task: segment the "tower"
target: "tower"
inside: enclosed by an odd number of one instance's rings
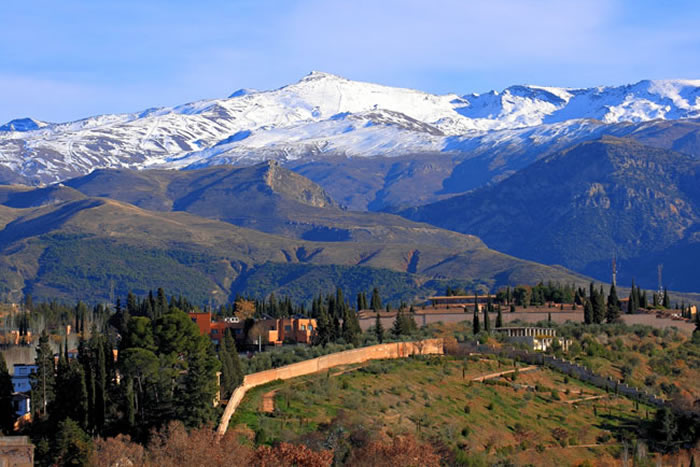
[[[662,276],[663,264],[658,264],[657,268],[658,274],[658,297],[662,297],[664,292],[663,287]]]

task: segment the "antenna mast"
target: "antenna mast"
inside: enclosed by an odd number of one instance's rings
[[[658,269],[658,294],[660,298],[663,294],[663,287],[662,276],[663,264],[658,264],[657,271]]]

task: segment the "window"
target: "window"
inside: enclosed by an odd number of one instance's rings
[[[308,326],[308,330],[311,331],[313,331],[313,325],[309,324]]]
[[[194,317],[191,318],[191,319],[193,323],[197,323],[197,319]]]
[[[300,327],[301,331],[305,331],[306,330],[306,326],[304,325],[300,325]]]
[[[291,325],[285,325],[284,328],[285,332],[291,332]]]
[[[215,335],[218,334],[219,330],[218,332],[218,329],[215,329],[211,330],[211,333]]]

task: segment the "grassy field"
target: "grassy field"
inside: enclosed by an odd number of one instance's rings
[[[623,449],[620,439],[635,440],[637,434],[654,415],[654,410],[619,397],[545,369],[502,376],[480,383],[471,380],[480,376],[513,369],[514,361],[473,357],[464,361],[449,356],[373,362],[364,366],[336,369],[331,372],[270,384],[250,391],[231,421],[231,428],[259,444],[280,441],[302,442],[308,445],[334,447],[337,459],[340,451],[362,444],[363,440],[409,433],[429,442],[444,456],[459,464],[517,460],[517,464],[575,465],[586,460],[615,463]],[[572,401],[590,397],[597,399],[578,402]]]

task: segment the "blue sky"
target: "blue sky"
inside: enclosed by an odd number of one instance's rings
[[[634,82],[647,78],[700,78],[700,1],[620,1],[592,0],[580,1],[510,0],[460,1],[362,0],[254,1],[103,1],[5,1],[0,9],[0,122],[26,116],[52,121],[66,121],[101,113],[128,112],[158,106],[179,104],[203,98],[225,96],[242,87],[270,89],[294,82],[312,70],[331,72],[353,79],[438,92],[481,92],[522,83],[577,87]]]

